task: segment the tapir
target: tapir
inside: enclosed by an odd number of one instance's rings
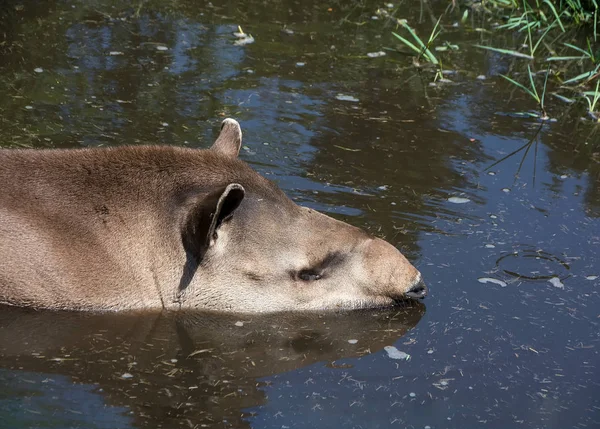
[[[407,298],[420,299],[428,293],[418,270],[392,245],[350,225],[294,203],[275,185],[238,158],[243,136],[238,122],[229,118],[222,121],[220,134],[209,150],[156,145],[69,149],[0,149],[0,303],[25,307],[71,310],[111,311],[147,309],[196,309],[243,313],[340,310],[391,306]]]

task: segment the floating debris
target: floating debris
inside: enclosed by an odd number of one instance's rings
[[[495,248],[496,246],[492,244],[486,244],[485,247],[488,248]]]
[[[338,100],[343,101],[355,102],[359,102],[359,99],[349,95],[339,94],[337,94],[335,98]]]
[[[555,287],[562,289],[564,289],[564,285],[560,279],[561,278],[555,277],[553,277],[549,279],[548,278],[548,282],[552,284]]]
[[[510,189],[508,188],[504,188],[503,187],[502,192],[509,193],[510,191]]]
[[[239,327],[243,327],[244,325],[245,324],[241,321],[237,321],[235,324],[235,326]]]
[[[506,287],[507,285],[507,283],[501,280],[493,278],[481,277],[483,278],[478,278],[478,280],[479,282],[484,284],[487,283],[491,283],[496,284],[502,287]]]
[[[238,39],[238,40],[234,42],[234,45],[238,46],[242,46],[256,42],[255,41],[255,40],[251,35],[247,35],[246,37]]]
[[[595,280],[599,277],[595,275],[590,275],[585,277],[587,281],[588,280]]]
[[[38,73],[42,73],[44,70],[42,68],[38,67],[39,68],[35,68],[34,71],[34,72]]]
[[[384,349],[387,353],[388,355],[391,359],[402,360],[406,360],[406,361],[410,360],[411,356],[405,352],[399,351],[396,347],[392,346],[385,346]]]
[[[169,48],[168,47],[163,45],[160,45],[155,48],[159,51],[167,51]]]
[[[475,78],[478,80],[485,80],[488,78],[484,75],[480,75]]]
[[[244,32],[241,27],[242,26],[238,26],[238,31],[233,33],[236,38],[237,36],[238,40],[234,42],[234,45],[239,46],[243,46],[249,44],[254,43],[255,40],[252,35],[244,33]]]
[[[449,199],[448,197],[448,202],[450,202],[456,204],[460,204],[469,203],[471,200],[467,198],[461,197],[450,197]]]
[[[297,67],[301,67],[305,66],[306,63],[304,62],[297,62],[296,65]]]
[[[32,110],[33,108],[34,107],[30,105],[26,105],[24,108],[28,110]]]
[[[412,392],[411,393],[410,391],[409,396],[412,398],[416,397],[416,393]]]
[[[348,342],[350,344],[357,344],[358,340],[356,339],[349,339]]]
[[[133,375],[129,373],[125,373],[121,375],[121,378],[124,379],[129,379],[133,378]]]
[[[373,52],[367,53],[367,56],[371,58],[375,58],[385,56],[386,54],[386,53],[382,51],[377,51],[379,52]]]
[[[454,380],[452,379],[442,379],[437,382],[438,383],[433,383],[433,386],[441,390],[446,390],[449,386],[449,381]]]
[[[111,56],[117,56],[124,55],[124,53],[119,51],[110,51],[109,54]]]

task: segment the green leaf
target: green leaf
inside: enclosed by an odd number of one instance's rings
[[[550,57],[545,60],[548,61],[565,61],[578,60],[585,59],[588,57],[582,56],[565,56],[563,57]]]
[[[565,32],[565,29],[560,18],[560,16],[557,12],[553,4],[550,0],[544,0],[543,2],[549,6],[549,7],[553,13],[563,33]]]
[[[469,10],[467,9],[466,8],[461,19],[461,23],[463,23],[464,24],[468,18]]]
[[[418,48],[413,44],[412,43],[401,36],[393,32],[392,33],[393,35],[401,41],[407,46],[413,50],[418,54],[422,53],[421,52],[421,49]]]
[[[567,84],[579,81],[588,78],[592,76],[597,72],[600,67],[600,65],[599,64],[594,70],[581,74],[563,82],[563,84]]]
[[[539,99],[536,94],[534,94],[531,90],[527,88],[523,85],[509,77],[501,74],[499,75],[516,86],[522,89],[527,93],[530,95],[539,103]]]
[[[431,53],[427,47],[414,31],[408,24],[404,23],[400,24],[408,31],[416,42],[422,47],[422,51],[420,50],[419,52],[424,52],[424,53],[431,63],[438,65],[439,63],[435,56]],[[439,19],[438,22],[439,24]]]
[[[531,70],[529,64],[528,66],[528,74],[532,90],[534,94],[537,101],[540,102],[540,100],[535,84]]]
[[[532,56],[515,51],[504,49],[496,48],[488,46],[478,45],[476,44],[472,46],[484,49],[489,50],[500,53],[513,56],[520,58],[523,58],[532,60],[535,58]]]
[[[587,51],[576,46],[568,43],[562,43],[566,46],[576,50],[584,54],[586,57],[591,58],[591,54]]]

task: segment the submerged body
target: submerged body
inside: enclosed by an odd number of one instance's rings
[[[228,119],[223,122],[221,134],[211,149],[204,150],[159,146],[137,146],[103,149],[43,150],[0,150],[0,303],[54,309],[115,310],[151,308],[198,308],[220,311],[260,312],[370,307],[388,305],[404,297],[423,297],[426,292],[417,270],[391,245],[356,228],[294,203],[274,184],[261,176],[237,158],[241,142],[241,132],[236,121]]]

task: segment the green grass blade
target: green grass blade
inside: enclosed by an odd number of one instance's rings
[[[574,45],[567,43],[562,43],[566,46],[576,50],[579,52],[583,53],[586,57],[590,58],[591,56],[591,54],[587,51]]]
[[[442,16],[440,16],[437,21],[431,33],[428,43],[428,45],[433,42],[438,35],[440,34],[441,30],[438,31],[437,30],[441,21]]]
[[[590,107],[590,111],[592,112],[596,112],[596,103],[597,105],[599,98],[600,100],[600,80],[598,80],[597,83],[596,87],[595,92],[593,95],[594,98]]]
[[[538,103],[540,103],[540,98],[537,91],[531,70],[529,64],[528,67],[528,74],[532,90]]]
[[[588,57],[582,56],[565,56],[563,57],[550,57],[545,60],[548,61],[563,61],[580,60],[585,59]]]
[[[550,8],[554,15],[556,20],[558,23],[563,33],[565,32],[565,29],[560,18],[560,16],[557,12],[553,4],[550,0],[544,0],[543,2],[548,5],[549,9]]]
[[[463,24],[467,21],[469,13],[469,9],[465,9],[465,10],[463,14],[461,19],[461,23]]]
[[[586,79],[594,75],[595,73],[595,71],[591,71],[584,73],[567,80],[563,82],[563,84],[567,84],[576,82],[581,80]]]
[[[535,45],[532,50],[532,55],[534,54],[537,49],[544,38],[553,27],[554,29],[555,23],[550,24],[541,36],[538,41]]]
[[[544,82],[542,95],[540,105],[542,109],[543,111],[544,109],[544,105],[545,95],[547,87],[547,83],[549,75],[550,65],[548,65]]]
[[[504,54],[514,56],[519,58],[523,58],[532,60],[535,58],[532,56],[515,51],[504,49],[496,48],[488,46],[480,45],[476,44],[472,46]]]
[[[415,32],[408,24],[404,23],[400,24],[407,30],[416,42],[420,45],[423,50],[426,49],[426,45],[424,43],[418,36]]]
[[[392,34],[407,46],[413,50],[418,54],[422,53],[421,52],[421,49],[420,49],[413,44],[411,42],[399,35],[394,32],[392,32]]]
[[[432,64],[438,65],[439,63],[435,56],[431,52],[410,26],[408,24],[404,23],[402,25],[411,35],[416,42],[421,46],[422,50],[418,52],[423,52],[427,57]]]
[[[516,86],[520,88],[530,95],[538,101],[538,100],[535,94],[529,89],[523,85],[509,77],[504,75],[500,74],[500,76],[507,80]]]

